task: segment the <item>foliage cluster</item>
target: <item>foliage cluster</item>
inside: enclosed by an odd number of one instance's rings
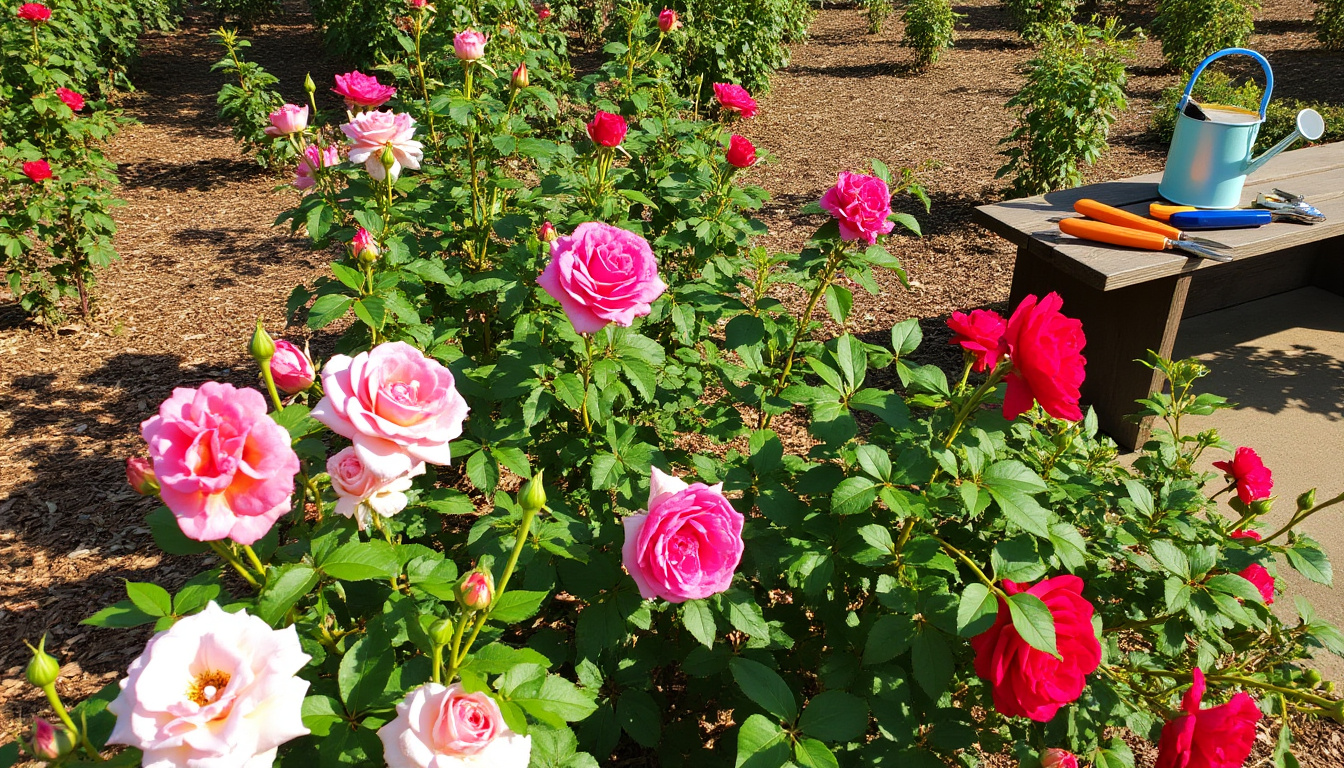
[[[1180,73],[1189,73],[1206,57],[1225,48],[1244,47],[1254,30],[1254,11],[1259,8],[1259,0],[1158,0],[1152,30],[1161,41],[1163,54],[1169,67]]]
[[[1314,13],[1317,39],[1328,49],[1337,50],[1344,49],[1344,3],[1339,0],[1317,0],[1319,6]]]
[[[1015,26],[1024,40],[1034,43],[1042,43],[1046,38],[1046,30],[1071,22],[1074,18],[1078,5],[1078,0],[1008,0],[1007,5]]]
[[[1291,99],[1272,98],[1266,113],[1266,118],[1259,131],[1254,151],[1258,153],[1267,149],[1293,132],[1296,126],[1296,115],[1301,109],[1309,107],[1318,111],[1325,120],[1325,132],[1319,141],[1328,142],[1344,140],[1344,107],[1323,103],[1312,103]],[[1192,95],[1197,102],[1230,105],[1258,111],[1263,88],[1250,80],[1239,84],[1236,79],[1222,72],[1206,70],[1196,82]],[[1184,89],[1184,82],[1164,89],[1158,99],[1153,117],[1153,129],[1157,139],[1163,142],[1169,141],[1174,130],[1176,118],[1176,105]]]
[[[225,51],[225,56],[212,66],[212,71],[222,72],[227,79],[217,97],[220,118],[231,126],[233,136],[245,152],[253,153],[261,167],[273,167],[293,157],[293,148],[289,144],[275,141],[264,132],[270,125],[269,114],[285,103],[283,97],[273,88],[279,81],[256,62],[245,60],[244,50],[250,46],[250,42],[237,36],[237,31],[221,28],[213,34]]]
[[[901,45],[915,49],[919,66],[924,69],[936,62],[944,49],[951,48],[955,40],[955,24],[963,15],[953,11],[949,0],[909,0],[903,13],[905,32]]]

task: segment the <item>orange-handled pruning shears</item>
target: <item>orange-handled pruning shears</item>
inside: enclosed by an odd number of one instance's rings
[[[1145,217],[1089,199],[1081,199],[1074,203],[1074,211],[1090,218],[1113,225],[1155,233],[1174,241],[1183,241],[1196,243],[1213,248],[1227,248],[1223,244],[1203,238],[1193,237],[1166,223]]]
[[[1225,262],[1233,261],[1230,256],[1191,242],[1171,238],[1159,233],[1126,227],[1108,223],[1079,218],[1066,218],[1059,221],[1059,227],[1062,232],[1080,238],[1117,245],[1157,251],[1173,248],[1216,261]]]

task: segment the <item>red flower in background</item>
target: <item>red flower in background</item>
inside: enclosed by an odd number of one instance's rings
[[[45,160],[38,160],[23,163],[22,167],[22,171],[32,182],[39,183],[51,178],[53,174],[49,165]]]
[[[1086,343],[1081,321],[1060,314],[1063,301],[1057,293],[1052,292],[1042,299],[1030,294],[1022,300],[1008,321],[1005,338],[1013,368],[1006,378],[1007,386],[1003,409],[1004,418],[1013,419],[1030,409],[1036,401],[1053,418],[1077,421],[1084,416],[1079,407],[1079,389],[1085,378],[1085,359],[1081,352]]]
[[[78,112],[84,109],[86,105],[85,98],[80,94],[67,88],[59,87],[55,92],[59,99],[74,112]]]
[[[1235,481],[1238,496],[1243,503],[1247,504],[1270,497],[1273,487],[1272,472],[1268,469],[1255,451],[1251,448],[1242,446],[1237,448],[1231,461],[1214,462],[1213,466],[1224,471],[1225,475]]]
[[[997,313],[990,310],[976,309],[969,314],[958,312],[953,312],[947,323],[955,334],[949,343],[960,346],[974,356],[974,371],[981,372],[992,370],[1006,353],[1003,339],[1007,325],[1005,320]]]
[[[747,139],[739,135],[732,135],[730,139],[730,145],[727,151],[726,158],[729,164],[739,169],[750,167],[756,163],[756,147]]]
[[[1260,533],[1254,530],[1245,529],[1236,531],[1229,535],[1231,539],[1251,539],[1257,542],[1261,541],[1262,537]]]
[[[1204,676],[1200,668],[1194,668],[1192,686],[1183,699],[1182,706],[1186,713],[1165,724],[1161,734],[1155,768],[1241,768],[1252,751],[1256,733],[1255,725],[1262,715],[1252,698],[1245,692],[1236,693],[1228,703],[1207,709],[1200,708],[1205,686]]]
[[[716,98],[725,112],[737,113],[743,118],[751,118],[757,113],[757,103],[745,88],[735,84],[715,83],[713,87]]]
[[[1251,564],[1240,572],[1239,575],[1252,583],[1261,594],[1266,605],[1272,605],[1274,601],[1274,592],[1275,580],[1261,564]]]
[[[26,3],[21,5],[17,13],[18,18],[27,21],[32,24],[44,23],[50,20],[52,14],[50,9],[39,3]]]

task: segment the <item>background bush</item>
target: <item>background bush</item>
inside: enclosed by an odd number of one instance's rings
[[[1078,4],[1078,0],[1007,0],[1007,6],[1016,27],[1023,38],[1029,42],[1038,43],[1045,39],[1045,30],[1073,20]]]
[[[961,15],[953,11],[949,0],[909,0],[903,13],[904,35],[900,45],[912,48],[917,52],[917,64],[923,68],[935,63],[943,50],[953,46],[955,38],[954,27]]]
[[[1206,57],[1224,48],[1245,46],[1254,30],[1253,12],[1260,6],[1257,0],[1158,0],[1152,30],[1160,38],[1163,54],[1169,67],[1177,72],[1188,73]]]
[[[1317,38],[1325,47],[1334,50],[1344,49],[1344,3],[1340,0],[1317,0],[1318,7],[1314,15]]]
[[[1270,103],[1256,141],[1255,152],[1264,151],[1294,131],[1296,127],[1296,115],[1301,109],[1309,107],[1317,110],[1325,119],[1325,132],[1319,143],[1344,140],[1344,107],[1329,104],[1304,102],[1293,99],[1273,98]],[[1231,105],[1258,111],[1263,88],[1252,80],[1238,85],[1235,79],[1221,72],[1206,70],[1196,83],[1192,96],[1199,102]],[[1185,87],[1183,83],[1164,89],[1157,102],[1153,118],[1153,129],[1158,140],[1169,143],[1176,121],[1176,105]]]

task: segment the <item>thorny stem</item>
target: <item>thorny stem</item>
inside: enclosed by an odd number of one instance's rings
[[[1307,510],[1297,512],[1287,524],[1262,540],[1260,544],[1266,544],[1285,534],[1298,524],[1317,512],[1344,501],[1344,491],[1340,494]]]
[[[586,361],[583,370],[583,391],[581,407],[581,415],[585,431],[591,435],[592,430],[588,407],[588,399],[587,394],[590,383],[593,361],[592,334],[582,333],[585,344]]]
[[[972,570],[980,581],[1001,599],[1007,599],[1007,595],[997,586],[969,556],[940,537],[931,534],[932,538],[939,542],[947,553],[958,558]]]
[[[213,551],[235,569],[235,570],[248,584],[259,591],[261,586],[254,576],[228,547],[219,541],[213,541],[208,543]]]
[[[794,362],[796,350],[809,324],[818,303],[833,280],[841,262],[844,249],[843,244],[836,244],[828,257],[817,284],[809,298],[804,314],[800,319],[784,359],[784,363],[774,385],[771,389],[770,396],[777,396],[785,387]],[[765,429],[769,424],[771,416],[762,410],[758,423],[758,429]]]
[[[1333,708],[1337,702],[1300,690],[1276,685],[1241,676],[1210,673],[1206,673],[1205,680],[1213,682],[1225,682],[1266,691],[1274,692],[1322,707]],[[1126,670],[1134,673],[1149,676],[1182,681],[1192,681],[1192,672],[1175,672],[1137,667]]]

